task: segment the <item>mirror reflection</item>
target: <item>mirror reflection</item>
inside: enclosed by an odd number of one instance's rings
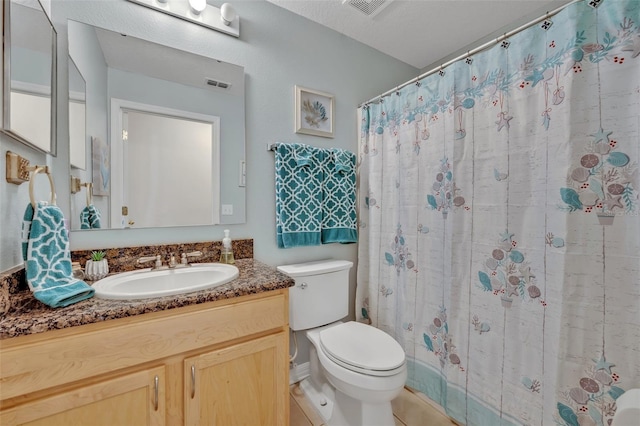
[[[4,50],[4,67],[3,86],[4,92],[3,131],[23,143],[44,152],[55,154],[55,147],[52,136],[55,122],[52,115],[55,90],[55,56],[56,36],[52,25],[38,0],[12,0],[3,2]]]
[[[70,154],[70,163],[73,168],[86,169],[86,148],[87,144],[86,137],[86,84],[74,61],[69,56],[69,132]]]
[[[192,114],[116,100],[112,100],[114,114],[121,114],[123,139],[113,143],[122,145],[112,150],[122,160],[123,192],[118,191],[119,185],[112,187],[112,198],[116,207],[121,204],[127,206],[127,227],[161,227],[165,223],[171,223],[175,226],[206,225],[220,222],[214,206],[219,205],[219,191],[212,183],[219,180],[219,165],[218,152],[220,121],[218,117]],[[133,194],[129,192],[129,188],[146,188]],[[174,170],[174,173],[155,173],[159,170]],[[175,149],[176,141],[180,141],[180,149]],[[113,173],[120,174],[119,170],[114,166]],[[184,206],[189,206],[189,211],[185,213]]]
[[[244,162],[244,71],[242,67],[71,20],[68,23],[69,53],[86,83],[87,133],[84,137],[87,155],[86,170],[71,170],[81,181],[93,183],[92,205],[101,214],[101,229],[138,228],[244,223],[245,219],[245,189],[239,175]],[[72,230],[80,230],[78,218],[88,199],[82,191],[71,196]]]

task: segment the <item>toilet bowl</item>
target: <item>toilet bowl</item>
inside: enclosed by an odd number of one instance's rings
[[[290,328],[294,331],[304,331],[310,343],[310,375],[300,382],[300,388],[329,426],[394,426],[391,402],[403,389],[407,376],[405,354],[401,346],[390,335],[372,326],[352,321],[346,322],[339,321],[348,315],[349,285],[349,271],[353,262],[335,260],[280,266],[276,269],[295,279],[295,285],[289,289],[289,316]]]
[[[311,355],[317,356],[323,377],[334,387],[334,393],[326,396],[333,399],[333,408],[329,417],[325,419],[329,425],[351,425],[355,426],[374,425],[394,425],[391,402],[402,390],[407,378],[407,370],[404,353],[400,345],[387,334],[373,327],[355,322],[331,324],[327,326],[307,331],[307,337],[315,349]],[[313,372],[308,380],[313,380],[319,376]],[[322,388],[322,383],[311,385],[317,388]],[[337,349],[338,354],[332,353],[332,349]]]

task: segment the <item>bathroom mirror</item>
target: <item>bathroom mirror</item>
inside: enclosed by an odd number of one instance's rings
[[[147,228],[245,223],[245,191],[243,175],[245,147],[244,98],[244,71],[243,67],[76,21],[68,20],[69,54],[86,82],[87,133],[85,139],[87,166],[85,173],[78,173],[81,180],[93,183],[93,203],[101,213],[102,229]],[[84,207],[86,196],[82,191],[71,196],[72,209],[71,230],[80,230],[78,214]],[[169,204],[180,206],[175,214],[148,214],[152,210],[167,212],[163,207]],[[193,133],[186,129],[189,121],[204,125],[205,130]],[[195,134],[207,135],[205,140],[196,139]],[[177,196],[190,195],[176,202]],[[156,132],[165,126],[167,131]]]
[[[56,155],[55,135],[56,53],[56,33],[40,2],[36,0],[2,0],[3,18],[3,99],[2,132],[23,143],[42,152]]]
[[[86,130],[86,83],[72,58],[69,56],[69,137],[70,165],[75,168],[85,170],[86,168],[86,149],[87,145]]]

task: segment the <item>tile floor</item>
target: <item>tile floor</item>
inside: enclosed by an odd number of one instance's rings
[[[450,419],[410,390],[405,388],[401,394],[392,403],[395,422],[396,426],[451,426],[456,425]],[[299,386],[295,384],[290,387],[290,426],[320,426],[324,424],[321,418],[310,403],[305,397]]]

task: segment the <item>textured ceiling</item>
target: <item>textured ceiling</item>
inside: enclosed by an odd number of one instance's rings
[[[469,49],[500,35],[569,2],[569,0],[495,0],[491,1],[477,0],[394,0],[378,14],[371,18],[341,0],[266,0],[272,3],[341,33],[421,70],[456,53],[463,53],[463,49]]]

